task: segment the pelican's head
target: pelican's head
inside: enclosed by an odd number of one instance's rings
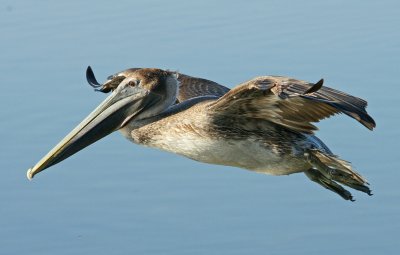
[[[126,125],[129,122],[155,116],[159,114],[165,110],[175,102],[178,89],[179,86],[176,73],[159,69],[145,68],[134,68],[123,71],[111,76],[102,84],[97,82],[90,67],[88,67],[86,75],[89,84],[98,90],[106,93],[112,91],[112,93],[90,114],[33,167],[28,170],[27,176],[30,180],[38,173],[51,166],[60,162],[91,144]]]

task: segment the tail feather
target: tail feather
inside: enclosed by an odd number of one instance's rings
[[[356,183],[367,184],[368,184],[368,181],[362,176],[353,169],[350,162],[341,159],[336,156],[330,155],[328,155],[319,151],[313,151],[313,155],[314,155],[325,165],[331,169],[333,176],[339,176],[337,177],[343,176],[345,179],[352,180]]]
[[[365,178],[355,171],[352,167],[350,163],[337,157],[333,155],[329,155],[318,150],[310,150],[307,156],[309,161],[314,168],[306,171],[306,175],[312,180],[329,189],[337,193],[343,197],[348,200],[353,200],[350,195],[351,199],[339,188],[336,185],[340,186],[342,188],[338,183],[342,184],[365,193],[369,195],[372,195],[370,188],[368,186],[369,184]],[[320,175],[319,175],[314,171],[318,171]]]

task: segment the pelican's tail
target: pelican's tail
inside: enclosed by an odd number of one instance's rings
[[[352,168],[350,163],[335,156],[326,154],[318,150],[310,150],[307,154],[308,160],[313,167],[305,172],[306,176],[310,178],[311,180],[336,193],[347,200],[355,201],[354,200],[350,192],[345,189],[340,185],[338,183],[345,185],[349,187],[363,192],[369,195],[372,195],[370,188],[368,186],[369,184],[365,178],[363,177]]]

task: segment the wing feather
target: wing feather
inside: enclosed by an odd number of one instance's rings
[[[329,117],[338,113],[344,113],[355,119],[368,128],[372,130],[375,126],[375,122],[368,114],[365,109],[368,103],[365,100],[349,95],[343,92],[322,86],[324,80],[321,80],[315,84],[286,77],[276,76],[262,76],[249,81],[231,90],[224,95],[210,106],[210,110],[217,114],[241,116],[249,118],[255,118],[264,119],[286,127],[293,130],[301,132],[310,133],[317,129],[312,123]]]
[[[227,93],[230,89],[215,82],[208,80],[200,78],[193,77],[182,74],[178,74],[178,79],[180,83],[178,98],[177,97],[178,102],[182,102],[187,100],[191,98],[202,96],[213,96],[220,97]]]

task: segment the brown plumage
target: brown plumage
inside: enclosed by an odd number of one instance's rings
[[[178,77],[179,85],[180,83],[178,97],[177,95],[178,102],[183,102],[187,100],[195,97],[204,96],[213,96],[220,97],[227,93],[230,89],[215,82],[208,80],[200,78],[193,77],[179,73]]]
[[[137,123],[129,129],[135,142],[177,153],[202,162],[235,166],[259,172],[277,175],[294,173],[302,171],[313,181],[338,194],[347,200],[353,200],[352,194],[337,183],[340,183],[371,195],[366,179],[356,172],[349,163],[332,154],[325,144],[312,134],[317,129],[312,123],[339,113],[343,113],[355,119],[371,130],[375,127],[375,122],[366,111],[367,101],[324,86],[322,79],[315,84],[287,77],[273,76],[266,76],[258,77],[237,86],[231,90],[223,86],[211,81],[179,74],[180,88],[176,104],[170,110],[152,118]],[[194,154],[177,148],[163,142],[165,136],[176,137],[176,140],[185,140],[187,134],[213,140],[230,141],[236,143],[246,140],[253,140],[267,151],[272,151],[275,156],[265,156],[264,161],[278,161],[267,167],[238,159],[237,156],[223,160],[226,155],[217,156],[218,147],[209,152],[216,155],[203,157],[199,151]],[[250,147],[238,149],[237,153],[244,153],[243,149],[251,151]],[[272,159],[276,156],[281,159]],[[179,132],[185,133],[183,137]],[[187,146],[183,143],[180,147]]]
[[[285,77],[273,76],[263,76],[251,80],[238,86],[226,94],[212,105],[211,109],[223,115],[239,115],[250,118],[260,119],[264,119],[298,132],[310,133],[318,129],[310,122],[317,122],[338,113],[344,113],[357,120],[371,130],[375,127],[375,122],[367,113],[365,108],[368,104],[364,100],[330,88],[322,87],[323,79],[317,85],[303,81]]]
[[[241,84],[231,90],[215,82],[178,73],[154,68],[131,68],[110,76],[102,85],[98,83],[90,67],[87,70],[87,79],[90,85],[100,92],[114,92],[101,104],[37,164],[27,172],[30,179],[37,173],[59,162],[115,130],[119,130],[134,143],[157,148],[184,156],[201,162],[238,167],[262,173],[276,175],[285,175],[302,172],[313,181],[338,194],[346,200],[353,200],[352,194],[339,184],[342,184],[371,195],[366,179],[354,170],[349,163],[334,155],[325,144],[313,134],[317,128],[312,124],[339,113],[343,113],[355,119],[372,131],[376,124],[366,111],[367,101],[324,86],[322,79],[315,84],[287,77],[275,76],[260,76]]]

